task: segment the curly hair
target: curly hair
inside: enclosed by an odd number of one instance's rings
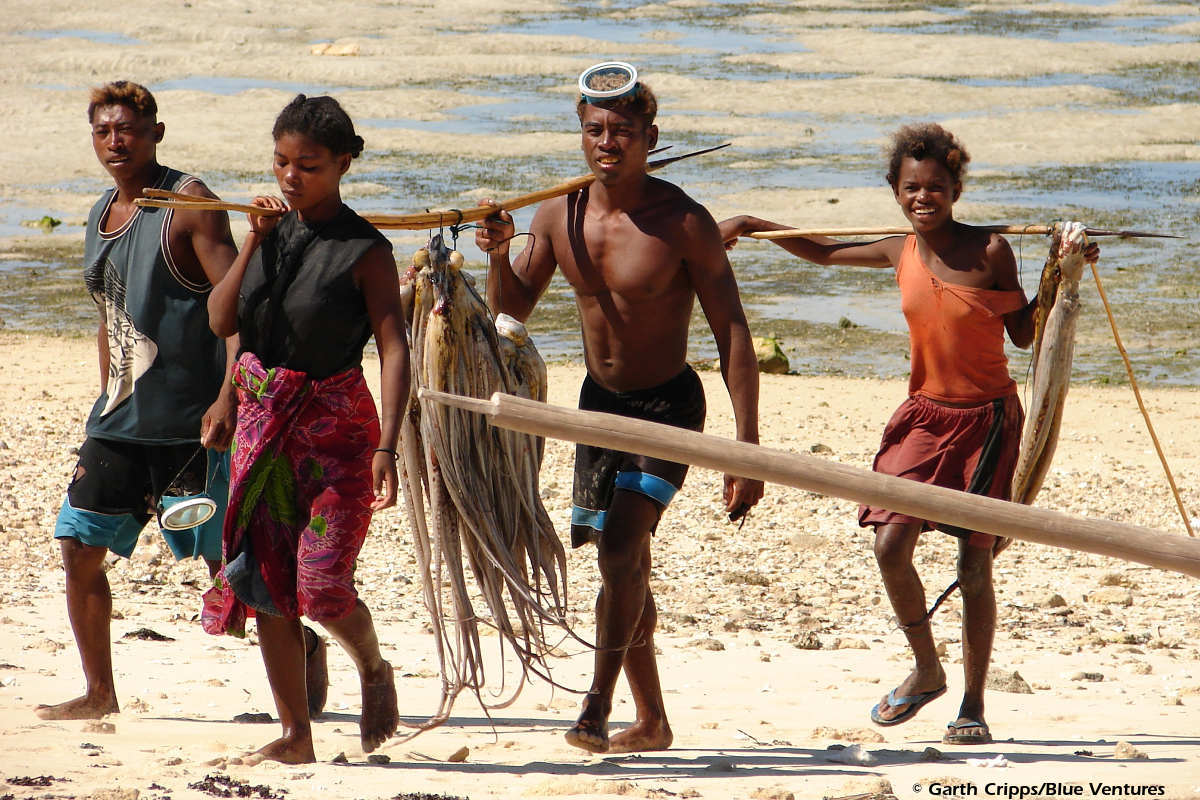
[[[118,80],[90,89],[87,115],[89,123],[93,121],[96,108],[114,105],[126,106],[140,117],[155,121],[157,113],[157,104],[152,94],[146,87],[130,81]]]
[[[364,142],[355,132],[351,119],[338,102],[330,96],[307,97],[299,93],[278,115],[272,128],[272,138],[277,140],[286,133],[300,134],[326,147],[335,155],[350,154],[352,158],[358,157],[363,150]]]
[[[657,112],[657,99],[651,88],[643,82],[639,81],[636,85],[634,91],[629,94],[616,98],[590,101],[591,105],[640,118],[647,129],[654,124]],[[580,95],[577,101],[576,108],[577,116],[582,120],[584,108],[590,104]]]
[[[921,123],[902,126],[892,135],[887,176],[888,183],[895,189],[898,182],[901,163],[907,156],[919,161],[928,158],[934,159],[947,169],[956,182],[962,182],[970,157],[965,148],[954,135],[935,123]]]

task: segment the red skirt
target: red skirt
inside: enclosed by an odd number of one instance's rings
[[[873,466],[874,471],[943,487],[1004,500],[1010,499],[1012,477],[1017,463],[1024,414],[1017,395],[1013,394],[978,406],[961,408],[942,405],[920,395],[910,396],[895,412],[886,427]],[[925,531],[937,528],[958,536],[972,532],[863,504],[859,509],[859,524],[864,527],[890,523],[909,524],[920,521]]]
[[[266,369],[252,352],[241,355],[233,375],[239,398],[236,436],[232,452],[230,494],[223,532],[224,563],[214,589],[205,594],[204,628],[208,633],[243,635],[245,620],[252,611],[290,618],[305,616],[318,621],[339,620],[354,610],[358,599],[354,578],[356,560],[368,532],[373,496],[371,458],[381,434],[375,405],[359,367],[317,381],[282,367]]]

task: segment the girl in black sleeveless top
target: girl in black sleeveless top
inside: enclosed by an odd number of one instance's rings
[[[209,298],[210,323],[217,335],[241,334],[242,351],[234,377],[239,389],[238,431],[224,539],[225,561],[221,591],[204,623],[209,632],[241,633],[247,614],[256,614],[261,649],[284,735],[257,751],[256,756],[292,764],[315,761],[305,678],[305,644],[299,616],[316,619],[346,648],[359,670],[363,700],[360,728],[363,751],[373,751],[397,729],[398,710],[391,666],[382,658],[370,614],[354,590],[353,569],[373,512],[395,505],[398,482],[395,460],[400,418],[409,391],[408,358],[396,267],[388,240],[341,202],[339,181],[364,144],[340,105],[331,98],[298,96],[279,114],[274,127],[274,172],[284,198],[256,197],[253,204],[276,214],[250,215],[251,230],[236,262]],[[381,364],[382,413],[377,416],[360,368],[364,344],[374,334]]]

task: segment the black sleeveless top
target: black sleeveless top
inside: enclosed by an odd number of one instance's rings
[[[362,351],[372,332],[363,294],[354,281],[353,267],[371,247],[389,240],[344,204],[335,218],[320,223],[306,224],[295,211],[287,212],[251,257],[241,286],[238,309],[241,350],[253,352],[267,368],[278,366],[308,374],[312,379],[322,379],[361,364]]]

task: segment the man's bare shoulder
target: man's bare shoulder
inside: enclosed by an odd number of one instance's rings
[[[542,201],[539,205],[533,219],[533,226],[546,226],[554,228],[562,228],[565,224],[566,216],[571,205],[577,202],[580,194],[577,190],[565,195],[561,195]]]
[[[650,176],[648,196],[655,204],[666,204],[681,214],[701,212],[707,214],[707,210],[678,186],[660,178]]]
[[[652,177],[645,208],[656,221],[659,228],[666,230],[676,230],[688,236],[692,236],[711,227],[715,235],[717,230],[715,221],[707,209],[678,186],[667,181]]]

